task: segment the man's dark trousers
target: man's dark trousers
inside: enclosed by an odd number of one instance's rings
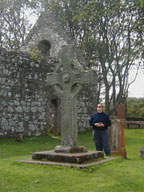
[[[97,151],[101,151],[105,150],[104,151],[106,155],[107,156],[111,155],[110,147],[109,145],[109,141],[108,130],[106,129],[104,130],[93,130],[93,138],[95,145]]]

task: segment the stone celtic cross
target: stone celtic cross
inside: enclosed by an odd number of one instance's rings
[[[57,94],[60,99],[61,115],[61,145],[65,147],[70,146],[76,146],[77,144],[77,116],[76,101],[76,97],[82,88],[83,83],[84,84],[88,84],[92,83],[93,79],[93,73],[91,70],[85,71],[84,70],[82,66],[75,60],[75,50],[74,46],[71,45],[67,46],[63,46],[62,50],[62,54],[61,61],[55,69],[53,73],[48,73],[47,78],[47,84],[53,86]]]

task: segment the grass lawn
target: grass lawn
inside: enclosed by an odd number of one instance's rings
[[[0,192],[144,192],[144,160],[139,158],[139,149],[144,146],[144,130],[137,129],[135,130],[125,129],[125,144],[128,158],[126,159],[119,158],[102,164],[83,169],[62,167],[51,165],[47,165],[29,164],[17,162],[15,161],[17,160],[29,158],[31,157],[32,152],[39,151],[49,150],[60,144],[60,138],[51,136],[31,137],[25,137],[24,141],[20,143],[16,142],[14,138],[1,138],[0,141]],[[90,150],[94,150],[94,145],[92,139],[91,132],[88,132],[79,134],[79,145],[84,145]]]

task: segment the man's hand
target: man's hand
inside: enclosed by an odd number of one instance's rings
[[[100,122],[101,123],[95,123],[94,125],[98,127],[104,127],[104,124]]]

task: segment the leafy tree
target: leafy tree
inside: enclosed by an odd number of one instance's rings
[[[126,1],[120,0],[100,0],[78,0],[80,1],[72,0],[49,0],[48,8],[50,8],[62,22],[65,29],[68,30],[75,39],[78,46],[83,49],[86,54],[86,58],[89,63],[89,67],[97,68],[96,69],[99,80],[100,91],[102,91],[101,85],[104,84],[105,102],[106,111],[110,113],[110,106],[112,106],[112,112],[122,100],[127,97],[128,89],[131,82],[129,82],[129,73],[131,68],[136,65],[135,61],[137,61],[137,68],[138,70],[141,61],[141,57],[143,45],[142,36],[142,22],[141,24],[137,22],[139,17],[138,11],[139,11],[136,7],[134,2],[127,0]],[[136,76],[135,76],[133,80],[134,81]]]
[[[142,21],[143,15],[143,0],[69,0],[18,0],[20,1],[14,0],[13,1],[7,0],[0,0],[0,25],[1,29],[0,34],[0,42],[1,46],[11,49],[19,49],[27,34],[30,28],[28,13],[35,10],[38,14],[42,9],[49,9],[55,13],[55,14],[62,23],[63,27],[68,31],[75,40],[76,44],[85,52],[85,57],[88,62],[90,67],[95,69],[97,74],[99,91],[98,94],[99,98],[104,95],[106,111],[109,113],[114,111],[119,103],[123,102],[127,98],[129,85],[135,80],[137,73],[131,82],[129,80],[129,74],[132,67],[135,66],[138,70],[142,60],[143,51],[143,36],[144,38],[143,29],[144,22]]]
[[[11,1],[12,0],[0,0],[0,29],[1,27],[0,36],[0,45],[8,49],[19,49],[19,48],[24,40],[31,26],[29,21],[29,17],[30,11],[32,14],[32,9],[36,8],[38,5],[39,4],[34,1],[28,0],[18,0],[20,1],[15,0]]]
[[[127,119],[136,120],[144,120],[144,98],[127,98]]]
[[[143,29],[144,19],[144,0],[133,0],[135,4],[135,9],[137,10],[138,14],[139,18],[138,16],[137,22],[141,27],[142,33],[141,40],[143,43],[144,41],[143,37],[144,39],[144,31],[142,29]],[[144,59],[144,48],[143,50],[143,55],[142,53]],[[144,68],[144,65],[143,66]]]

